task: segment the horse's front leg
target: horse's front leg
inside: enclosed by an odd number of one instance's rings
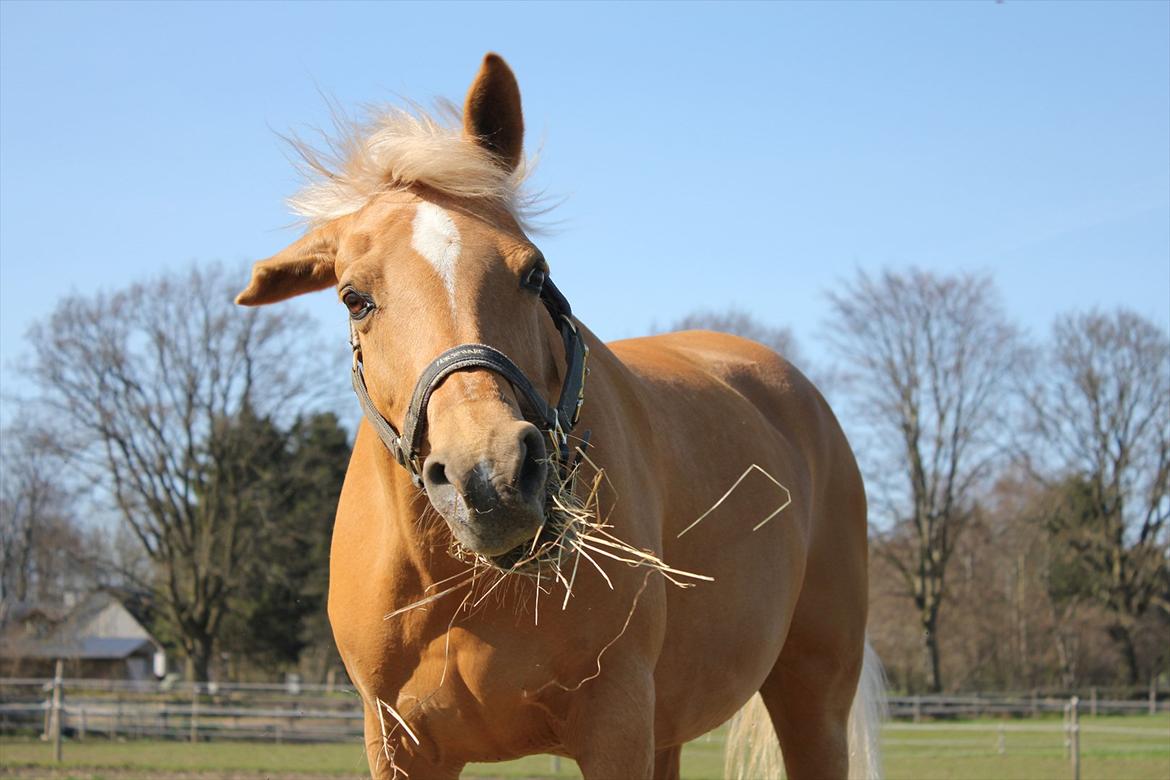
[[[429,758],[422,749],[406,738],[387,715],[379,719],[377,713],[366,706],[364,714],[364,738],[370,775],[375,780],[431,780],[458,780],[464,764],[445,764]]]
[[[633,780],[648,780],[653,777],[655,761],[654,738],[654,687],[652,674],[648,671],[623,675],[612,669],[605,669],[599,677],[586,683],[576,695],[567,724],[564,741],[569,753],[575,758],[585,780],[612,780],[617,777]]]

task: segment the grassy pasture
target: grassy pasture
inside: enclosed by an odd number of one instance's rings
[[[57,770],[52,763],[51,746],[35,740],[6,740],[0,743],[0,776],[90,780],[125,780],[129,778],[163,778],[173,780],[257,780],[264,778],[356,778],[365,776],[366,764],[360,746],[344,744],[302,745],[216,742],[191,744],[182,742],[143,741],[111,742],[99,740],[65,744],[65,764]],[[1071,776],[1059,720],[1042,719],[1018,721],[967,721],[950,725],[928,724],[923,728],[894,722],[885,728],[886,774],[892,780],[1062,780]],[[1170,780],[1170,715],[1084,718],[1081,746],[1083,780]],[[549,756],[536,756],[509,763],[469,766],[463,776],[474,778],[579,778],[574,762],[562,759],[557,773]],[[689,744],[684,751],[682,776],[690,780],[716,780],[722,777],[723,731],[719,730]],[[1003,752],[1001,756],[999,725],[1003,724]],[[1035,732],[1026,729],[1037,726],[1053,730]],[[1136,734],[1130,730],[1158,732]]]

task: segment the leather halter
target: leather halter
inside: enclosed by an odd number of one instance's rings
[[[417,380],[401,434],[376,408],[366,387],[360,346],[355,325],[350,321],[350,342],[353,350],[352,373],[353,387],[365,415],[382,441],[399,464],[406,468],[417,488],[423,486],[419,453],[426,426],[426,412],[432,393],[447,376],[458,371],[487,369],[503,376],[527,405],[557,448],[562,466],[567,465],[569,452],[567,435],[577,423],[584,399],[584,385],[588,370],[586,365],[589,351],[573,322],[571,309],[567,300],[547,277],[540,292],[541,300],[561,333],[566,353],[566,372],[560,396],[555,406],[545,401],[521,369],[504,353],[488,345],[471,343],[458,345],[441,353],[428,366]]]

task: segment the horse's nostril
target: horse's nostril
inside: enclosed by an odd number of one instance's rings
[[[439,487],[451,484],[447,476],[444,463],[435,461],[427,464],[425,471],[425,481],[434,487]]]
[[[546,451],[543,438],[537,429],[533,426],[525,432],[520,443],[523,452],[520,469],[518,473],[516,485],[522,496],[526,500],[531,500],[539,496],[544,487],[547,471]]]
[[[458,507],[459,496],[457,490],[451,483],[446,467],[446,463],[440,458],[428,458],[423,467],[423,479],[426,492],[433,507],[444,517],[454,517]]]

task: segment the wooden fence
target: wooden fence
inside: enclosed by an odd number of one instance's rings
[[[359,697],[351,687],[298,684],[200,684],[72,679],[0,679],[0,733],[39,733],[50,739],[57,732],[79,740],[91,735],[111,738],[222,739],[281,741],[348,741],[361,736],[363,715]],[[978,717],[1025,718],[1068,713],[1070,695],[1032,693],[1012,694],[894,696],[889,699],[889,718],[894,721],[960,721]],[[1159,697],[1155,691],[1139,699],[1101,696],[1094,688],[1077,698],[1078,715],[1140,714],[1170,711],[1170,696]]]
[[[0,734],[40,734],[47,739],[57,739],[61,734],[77,740],[96,736],[113,739],[151,738],[155,739],[332,742],[361,740],[363,717],[361,703],[354,689],[337,686],[246,684],[219,685],[214,683],[165,685],[160,683],[69,679],[0,679]]]
[[[1104,696],[1095,688],[1082,692],[1060,692],[998,693],[954,695],[893,696],[888,699],[890,719],[919,722],[926,720],[946,720],[991,717],[1021,718],[1064,713],[1071,698],[1077,698],[1079,713],[1091,716],[1153,714],[1170,711],[1170,695],[1160,695],[1156,688],[1150,687],[1142,696],[1119,698],[1115,692],[1106,692]]]

